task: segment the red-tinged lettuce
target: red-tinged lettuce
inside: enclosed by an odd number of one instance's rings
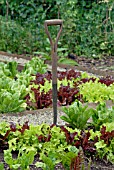
[[[113,99],[113,95],[111,91],[113,91],[113,86],[108,89],[107,85],[104,84],[108,81],[109,81],[107,77],[106,80],[107,81],[103,84],[102,85],[103,78],[87,77],[83,76],[83,74],[74,70],[68,70],[66,71],[61,71],[63,72],[58,71],[57,77],[58,75],[58,105],[61,106],[71,105],[73,102],[77,100],[83,102],[81,103],[88,102],[101,102],[105,100],[111,99],[112,100]],[[26,97],[28,108],[30,107],[34,109],[38,109],[52,106],[52,73],[49,71],[44,74],[38,73],[37,72],[35,80],[32,80],[31,83],[31,87],[32,87],[29,94]],[[38,85],[38,87],[36,89],[34,84]],[[110,82],[113,83],[113,81],[110,77]],[[33,97],[34,98],[34,102],[33,99]],[[33,96],[34,93],[34,97]],[[32,99],[31,97],[32,95]]]
[[[25,122],[25,124],[21,126],[21,125],[10,124],[8,129],[8,125],[4,125],[7,129],[8,130],[4,131],[3,127],[1,131],[1,124],[0,126],[0,130],[2,135],[0,137],[2,140],[6,133],[10,130],[11,133],[8,133],[6,138],[5,136],[5,141],[8,141],[9,146],[8,144],[9,149],[6,150],[4,156],[5,154],[5,159],[7,163],[10,167],[18,166],[20,167],[25,166],[29,166],[29,163],[34,160],[33,159],[36,154],[40,154],[40,161],[43,161],[44,165],[51,166],[52,163],[54,166],[59,162],[60,164],[60,161],[65,168],[66,166],[75,168],[77,163],[79,165],[81,160],[80,153],[78,155],[78,151],[79,151],[81,147],[84,154],[85,155],[90,156],[92,157],[96,155],[100,157],[101,158],[107,158],[109,161],[114,162],[113,158],[114,158],[114,124],[112,123],[105,124],[101,127],[100,131],[96,131],[96,132],[89,130],[84,130],[80,131],[77,129],[73,129],[66,126],[62,126],[58,127],[55,125],[50,125],[44,124],[33,126],[35,125],[28,125],[28,122]],[[17,151],[18,157],[14,160],[12,156],[13,152],[11,151]],[[33,154],[32,160],[30,162],[26,163],[26,158],[29,159],[28,154],[30,157],[30,154]],[[50,160],[47,163],[46,160]],[[40,166],[39,162],[37,165]],[[8,161],[8,157],[9,155],[9,159]],[[22,162],[22,158],[24,162]],[[52,161],[54,158],[54,162]]]
[[[36,135],[38,137],[38,141],[41,142],[49,142],[51,138],[51,134],[47,134],[47,137],[46,137],[42,135],[38,135],[40,136]]]
[[[101,134],[100,139],[105,141],[103,142],[106,143],[108,145],[110,145],[112,139],[114,139],[114,130],[113,130],[110,132],[106,131],[106,126],[102,126],[102,129],[101,127],[100,132]]]
[[[94,133],[97,134],[99,133],[98,142],[95,143],[95,145],[98,157],[102,159],[105,159],[109,161],[113,164],[114,164],[114,123],[106,123],[102,126],[101,127],[100,131]]]
[[[74,143],[74,147],[75,146],[78,148],[81,146],[83,150],[84,153],[87,154],[91,155],[91,156],[96,153],[96,148],[95,150],[94,144],[98,141],[95,137],[94,140],[90,140],[89,137],[90,139],[90,132],[89,131],[85,132],[86,131],[81,131],[81,135],[80,135],[78,140]]]
[[[63,71],[62,72],[58,71],[58,79],[60,80],[65,79],[66,76],[67,80],[70,80],[79,78],[81,75],[81,73],[76,71],[72,69],[71,70]]]
[[[21,125],[21,128],[17,128],[16,124],[12,122],[10,124],[8,129],[3,136],[2,134],[0,138],[2,141],[5,141],[8,137],[10,134],[10,132],[16,133],[16,131],[22,132],[20,133],[23,134],[25,130],[28,130],[26,129],[30,130],[29,129],[28,121],[24,123],[22,127]],[[5,124],[6,127],[9,125]]]
[[[50,107],[52,107],[52,90],[50,90],[47,92],[44,91],[44,90],[40,92],[40,87],[36,88],[32,87],[30,93],[31,93],[29,96],[29,94],[24,98],[26,98],[26,102],[28,107],[32,107],[34,109],[40,109]],[[78,88],[72,88],[68,85],[69,86],[62,86],[62,84],[58,91],[58,105],[61,106],[66,105],[64,106],[68,105],[72,105],[70,104],[77,99],[80,100],[82,100],[82,96],[78,94],[80,93],[79,92]],[[31,99],[32,94],[33,96]]]
[[[21,128],[22,129],[18,129],[18,131],[22,132],[20,133],[23,134],[25,130],[29,130],[29,128],[28,121],[26,121]]]
[[[76,89],[77,88],[72,88],[69,86],[61,86],[58,91],[58,95],[59,105],[63,105],[61,106],[66,105],[71,105],[72,102],[76,100],[79,94],[79,89],[78,88]]]
[[[92,77],[90,78],[83,78],[79,81],[81,85],[81,83],[82,83],[91,82],[89,81],[95,82],[96,78]]]
[[[51,72],[46,72],[45,74],[37,73],[35,77],[35,80],[30,81],[36,83],[34,84],[39,84],[44,85],[46,78],[49,82],[52,78],[52,76]]]
[[[31,99],[29,95],[26,96],[26,100],[28,107],[35,109],[41,109],[49,107],[53,106],[52,105],[52,90],[51,90],[46,93],[42,91],[41,94],[39,90],[40,89],[31,88],[31,92],[32,90],[34,94],[34,100],[36,101],[31,101]]]
[[[108,76],[107,77],[103,77],[99,79],[99,82],[108,86],[109,86],[114,83],[114,79],[111,78],[113,77]]]
[[[61,126],[61,130],[65,133],[67,143],[69,144],[73,144],[75,141],[75,136],[79,135],[78,134],[78,132],[75,132],[71,133],[65,128],[67,127]]]

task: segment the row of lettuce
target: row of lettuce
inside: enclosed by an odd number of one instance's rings
[[[25,170],[29,170],[33,165],[35,169],[36,168],[42,168],[42,170],[54,170],[56,166],[60,166],[62,169],[69,170],[73,169],[75,170],[80,168],[85,169],[85,168],[89,169],[95,166],[92,162],[100,159],[105,161],[103,162],[110,162],[110,165],[114,164],[114,107],[106,108],[105,104],[101,104],[95,109],[89,108],[86,106],[82,106],[81,102],[76,102],[68,108],[65,105],[64,109],[66,116],[60,118],[65,120],[69,123],[70,127],[61,125],[62,126],[44,124],[38,125],[29,125],[29,122],[26,121],[23,125],[15,124],[14,122],[10,123],[4,122],[0,123],[0,146],[2,146],[4,155],[4,163],[0,161],[0,166],[3,170],[6,163],[10,169],[15,170],[20,169]],[[91,122],[87,122],[91,115],[92,117]],[[85,165],[85,155],[88,160]],[[34,162],[35,157],[39,158]],[[15,152],[16,158],[13,157]]]
[[[0,65],[0,113],[16,112],[20,112],[29,109],[27,110],[34,109],[39,109],[52,106],[52,75],[50,71],[47,71],[47,66],[42,60],[37,57],[33,57],[32,60],[25,64],[25,65],[22,71],[20,73],[17,69],[17,63],[15,62],[10,62],[6,64],[1,62]],[[74,102],[76,101],[80,101],[84,103],[87,102],[95,102],[95,103],[99,102],[101,103],[107,100],[111,100],[114,101],[114,80],[110,77],[102,78],[90,77],[86,72],[82,73],[72,70],[62,72],[58,72],[58,105],[62,106],[65,105],[70,105]]]

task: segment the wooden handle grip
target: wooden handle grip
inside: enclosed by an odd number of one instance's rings
[[[47,26],[56,25],[62,25],[63,23],[63,21],[59,19],[54,19],[52,20],[46,20],[45,23]]]

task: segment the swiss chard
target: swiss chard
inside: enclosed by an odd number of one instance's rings
[[[88,106],[81,106],[83,105],[79,102],[75,102],[75,103],[68,107],[63,107],[62,111],[63,109],[63,112],[67,115],[65,116],[61,116],[61,119],[67,122],[74,128],[84,129],[86,125],[88,120],[91,116],[92,114],[91,109],[88,108]]]

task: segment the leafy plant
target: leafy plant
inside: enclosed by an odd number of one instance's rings
[[[37,57],[33,57],[30,61],[26,63],[24,67],[23,72],[29,73],[30,75],[38,73],[38,72],[42,74],[46,72],[47,66],[48,65],[44,64],[44,61],[43,61]]]
[[[0,164],[0,170],[4,170],[4,165],[1,161]]]
[[[79,64],[75,61],[70,59],[63,57],[65,58],[60,58],[58,61],[59,63],[68,65],[77,66]]]
[[[1,70],[3,71],[3,75],[4,74],[8,77],[14,78],[16,76],[17,72],[17,63],[15,61],[11,61],[13,62],[9,62],[8,64],[3,64]]]
[[[15,112],[20,112],[25,110],[26,108],[26,102],[25,104],[24,100],[21,100],[19,95],[18,94],[18,93],[13,94],[5,90],[2,90],[0,93],[1,98],[0,99],[0,113],[4,113]]]
[[[22,125],[15,124],[13,123],[9,124],[5,122],[0,125],[0,144],[4,145],[8,144],[8,149],[4,149],[4,159],[7,164],[13,169],[29,169],[29,165],[33,163],[34,156],[38,154],[40,155],[40,160],[36,163],[36,167],[40,167],[45,170],[50,168],[53,169],[59,162],[66,170],[70,167],[77,167],[83,164],[85,154],[88,157],[95,157],[104,158],[113,163],[114,161],[114,139],[114,123],[105,123],[99,128],[101,129],[97,131],[89,130],[91,129],[85,130],[74,129],[64,126],[58,127],[54,125],[40,124],[42,125],[29,125],[27,121]],[[17,156],[14,160],[13,153],[17,153]]]
[[[30,83],[30,81],[34,79],[34,76],[31,74],[36,74],[37,72],[38,71],[42,73],[46,72],[46,66],[43,61],[37,58],[32,58],[25,66],[22,72],[20,74],[17,70],[17,63],[15,62],[9,62],[8,64],[0,63],[1,67],[0,68],[0,105],[0,113],[16,112],[20,112],[25,110],[27,105],[24,99],[27,94],[28,94],[29,90],[28,88],[27,88]]]
[[[30,151],[28,150],[27,152],[23,151],[25,152],[19,152],[18,157],[17,159],[13,159],[12,156],[11,151],[9,150],[5,150],[4,153],[4,159],[7,164],[8,164],[11,169],[15,169],[16,170],[20,168],[24,170],[29,170],[29,165],[33,162],[35,154],[35,151],[31,149]],[[19,150],[21,151],[21,149]]]
[[[80,94],[83,95],[83,98],[85,102],[93,102],[97,103],[99,102],[101,103],[105,101],[106,100],[112,100],[113,102],[114,98],[114,95],[113,90],[114,92],[113,88],[114,90],[114,84],[110,84],[107,88],[107,85],[103,84],[101,84],[97,79],[96,81],[92,82],[94,81],[90,81],[80,85],[79,84]]]
[[[114,140],[114,135],[113,122],[111,123],[107,123],[102,126],[101,125],[100,132],[101,133],[99,141],[95,144],[99,157],[102,158],[106,156],[109,161],[110,159],[110,163],[111,161],[113,165],[114,161],[114,146],[113,148]],[[109,127],[110,125],[110,132],[107,128],[107,126]]]
[[[16,169],[20,168],[25,169],[29,169],[29,165],[33,162],[34,158],[34,157],[38,152],[40,155],[40,159],[43,163],[37,162],[36,165],[37,167],[41,167],[45,170],[46,168],[49,169],[49,168],[53,169],[55,165],[61,162],[66,168],[71,166],[70,165],[72,161],[73,160],[71,159],[76,157],[78,153],[78,149],[74,148],[69,144],[67,144],[65,135],[61,128],[60,127],[45,125],[47,124],[43,124],[35,126],[31,125],[29,126],[27,121],[23,126],[12,124],[10,125],[10,129],[7,130],[5,134],[1,136],[2,141],[6,141],[8,140],[9,147],[8,149],[4,151],[4,159],[6,163],[11,167],[9,168]],[[17,157],[15,160],[12,156],[14,151],[17,151]]]
[[[38,52],[33,52],[34,55],[39,55],[41,58],[42,59],[45,61],[46,60],[51,60],[51,55],[50,55],[46,52],[40,52],[36,51]]]
[[[114,118],[114,107],[107,108],[105,103],[101,104],[100,104],[95,108],[97,109],[92,109],[92,113],[93,111],[92,116],[92,120],[93,122],[92,123],[97,131],[98,129],[99,131],[101,124],[102,126],[104,122],[105,123],[109,122],[109,123],[113,122]]]
[[[23,97],[27,94],[26,90],[26,86],[24,85],[18,85],[20,84],[11,78],[4,76],[1,78],[0,79],[0,113],[15,112],[22,111],[26,109],[26,105],[25,101]]]
[[[69,107],[65,107],[62,109],[63,111],[66,115],[67,116],[61,116],[61,119],[65,121],[66,122],[67,122],[74,128],[84,129],[86,124],[87,124],[88,119],[91,117],[92,113],[91,114],[91,109],[87,109],[87,106],[81,106],[83,105],[79,102],[76,102],[74,103],[70,106]]]

